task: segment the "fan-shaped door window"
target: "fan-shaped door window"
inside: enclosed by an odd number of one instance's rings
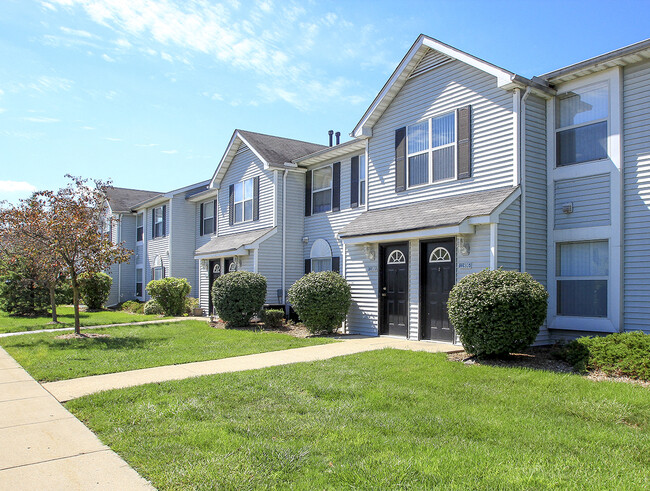
[[[220,263],[217,262],[214,266],[212,272],[216,275],[220,275],[221,273],[221,267]]]
[[[228,272],[236,272],[237,270],[237,265],[235,261],[234,261],[230,263],[228,270]]]
[[[404,264],[406,263],[406,259],[403,253],[399,250],[394,250],[389,256],[387,260],[387,264]]]
[[[431,253],[429,259],[429,263],[434,263],[451,262],[451,256],[449,252],[446,248],[442,247],[436,247]]]

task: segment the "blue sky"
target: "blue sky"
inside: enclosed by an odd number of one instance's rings
[[[319,1],[171,0],[1,0],[0,9],[0,199],[16,200],[34,189],[55,189],[65,184],[64,173],[111,180],[118,186],[165,191],[210,178],[235,127],[326,144],[328,128],[341,131],[344,140],[420,32],[526,77],[537,75],[650,37],[650,1],[369,1]]]

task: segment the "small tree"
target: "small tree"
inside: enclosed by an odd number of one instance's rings
[[[30,270],[28,261],[19,258],[15,258],[9,263],[6,261],[0,261],[0,309],[12,314],[22,316],[29,316],[42,315],[46,314],[50,301],[47,289],[33,279],[36,275]]]
[[[300,318],[312,333],[323,332],[331,333],[340,327],[346,316],[351,304],[351,290],[349,284],[339,273],[329,271],[314,273],[309,273],[294,283],[288,291],[288,297],[289,301]]]
[[[108,299],[112,283],[112,279],[108,274],[100,272],[101,273],[84,273],[79,276],[80,295],[89,310],[100,310]]]
[[[265,300],[267,288],[266,278],[260,274],[243,271],[237,271],[220,276],[213,282],[212,291],[213,304],[217,313],[222,320],[228,324],[236,327],[247,326],[254,315],[261,312]]]
[[[152,280],[147,284],[146,289],[149,294],[160,306],[165,314],[169,316],[182,316],[185,312],[186,297],[191,291],[191,286],[185,278],[180,278],[168,277],[158,280]]]
[[[533,279],[530,274],[511,271],[486,269],[466,276],[453,287],[449,295],[448,306],[449,317],[459,335],[464,348],[469,354],[490,356],[512,353],[526,348],[535,341],[546,315],[548,294],[542,285]]]

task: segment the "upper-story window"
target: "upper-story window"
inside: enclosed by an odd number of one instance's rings
[[[312,201],[313,205],[312,214],[331,211],[332,207],[332,166],[327,166],[313,171]]]
[[[162,237],[166,235],[166,205],[154,208],[152,212],[152,238]]]
[[[249,221],[253,220],[253,197],[254,191],[253,178],[235,184],[234,191],[234,222],[236,223]]]
[[[607,142],[609,106],[608,82],[602,82],[565,93],[558,96],[556,111],[556,163],[557,167],[607,158]]]
[[[451,112],[407,127],[407,160],[408,186],[411,187],[455,178],[456,166],[456,112]]]
[[[359,205],[361,206],[365,205],[366,191],[366,158],[364,154],[359,157]]]
[[[139,242],[143,241],[144,231],[144,224],[143,222],[144,218],[143,213],[138,213],[136,216],[136,241]]]
[[[200,235],[209,235],[215,233],[215,214],[216,200],[215,200],[204,203],[201,204],[200,215]]]

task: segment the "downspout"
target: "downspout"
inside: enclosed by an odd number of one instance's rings
[[[117,296],[118,304],[120,303],[122,295],[121,285],[122,273],[122,265],[121,261],[118,265],[118,292]],[[122,229],[122,220],[123,214],[118,214],[118,241],[117,239],[118,244],[121,243]]]
[[[273,218],[273,227],[277,227],[277,203],[278,181],[278,171],[274,169],[273,174],[273,183],[274,187],[273,200],[273,211],[274,209]]]
[[[531,92],[532,88],[528,86],[521,100],[521,105],[520,144],[521,148],[520,167],[520,187],[521,191],[520,206],[520,243],[521,247],[520,256],[521,263],[520,268],[521,273],[526,271],[526,211],[526,133],[525,129],[526,125],[526,101]]]
[[[285,315],[289,316],[289,311],[286,299],[286,289],[285,291],[286,283],[286,198],[287,194],[286,189],[288,170],[284,169],[283,173],[282,202],[282,283],[281,287],[283,298],[282,298],[285,308]]]

